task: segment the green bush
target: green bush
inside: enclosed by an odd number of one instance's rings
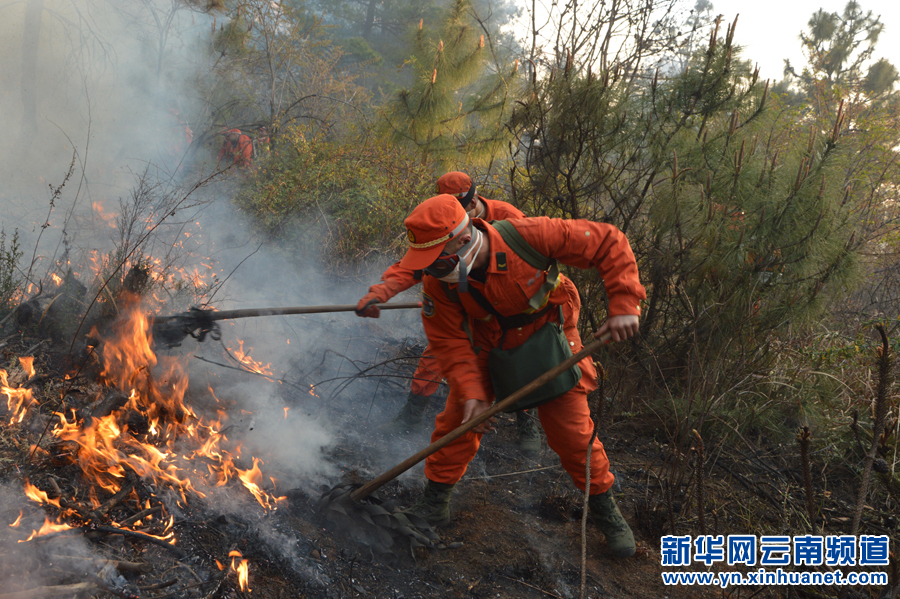
[[[402,249],[402,222],[415,205],[432,195],[435,177],[431,171],[417,160],[377,140],[360,136],[341,141],[330,140],[323,135],[294,125],[283,132],[269,160],[261,166],[243,186],[236,198],[237,204],[252,216],[257,226],[268,235],[276,237],[296,255],[327,257],[326,263],[336,269],[358,262],[371,254],[399,254]]]
[[[5,316],[13,307],[20,294],[20,287],[21,279],[19,275],[19,261],[23,255],[20,245],[18,228],[8,239],[5,229],[0,229],[0,316]]]

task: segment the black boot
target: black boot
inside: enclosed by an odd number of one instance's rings
[[[422,425],[424,412],[430,400],[430,397],[418,395],[410,392],[406,404],[402,407],[400,411],[389,424],[388,427],[392,432],[400,433],[404,433],[420,429]]]
[[[438,483],[428,480],[423,492],[415,504],[405,511],[416,515],[422,518],[435,528],[449,524],[450,520],[450,500],[455,484]]]
[[[525,411],[516,411],[517,425],[517,446],[523,452],[531,454],[539,454],[541,450],[541,437],[539,427],[534,418]]]
[[[592,521],[605,535],[609,549],[615,557],[622,558],[634,556],[636,548],[633,534],[617,505],[611,491],[611,489],[604,493],[589,496],[589,516]]]

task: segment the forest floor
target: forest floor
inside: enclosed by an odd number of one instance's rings
[[[381,389],[379,419],[360,426],[360,417],[343,402],[321,402],[319,408],[344,431],[320,456],[339,474],[329,480],[307,481],[286,492],[277,509],[263,510],[230,482],[210,489],[204,497],[181,497],[146,479],[128,476],[131,494],[117,499],[90,487],[70,457],[61,456],[59,446],[48,443],[48,431],[62,396],[72,414],[89,415],[104,393],[89,367],[72,378],[67,365],[69,346],[19,332],[4,340],[4,364],[12,374],[18,357],[32,349],[40,374],[25,383],[21,375],[10,388],[32,388],[38,405],[33,422],[14,423],[4,419],[0,433],[0,518],[7,518],[0,539],[0,599],[70,596],[74,597],[320,599],[363,597],[406,599],[440,597],[522,599],[582,597],[582,570],[585,578],[585,597],[630,599],[837,597],[838,588],[754,586],[728,588],[663,585],[661,573],[679,569],[661,566],[660,537],[665,534],[753,534],[786,528],[786,516],[804,512],[805,500],[796,448],[746,442],[746,447],[720,447],[704,461],[702,523],[695,492],[697,451],[674,457],[670,438],[655,415],[609,409],[599,432],[617,479],[613,490],[639,544],[635,557],[617,560],[608,554],[602,534],[588,522],[584,558],[582,552],[581,507],[583,500],[544,439],[540,455],[527,455],[516,448],[514,416],[499,416],[497,432],[484,437],[480,451],[453,495],[451,524],[438,532],[446,548],[375,554],[346,531],[333,528],[317,509],[319,494],[338,482],[364,482],[386,470],[384,454],[408,457],[429,444],[430,423],[443,401],[433,401],[422,429],[405,434],[387,433],[382,426],[405,402],[404,379]],[[157,536],[173,531],[175,544],[117,532],[145,508],[171,515],[171,526],[146,529]],[[423,481],[421,465],[375,492],[377,497],[403,507],[414,502]],[[817,491],[829,499],[821,508],[831,527],[849,521],[852,490],[838,480]],[[49,522],[68,513],[78,524],[27,542],[12,522],[24,514],[36,531],[45,513]],[[20,490],[29,483],[65,499],[60,507],[24,502]],[[872,508],[868,519],[896,538],[897,520]],[[856,587],[843,597],[881,597],[885,588]],[[250,577],[243,590],[233,566],[246,558]],[[103,509],[85,509],[91,494],[99,494]],[[223,403],[218,409],[240,411],[240,406]],[[228,509],[223,509],[222,492],[227,496]],[[699,565],[680,570],[707,570]]]

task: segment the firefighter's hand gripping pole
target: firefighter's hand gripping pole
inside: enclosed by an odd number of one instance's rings
[[[384,485],[415,465],[505,409],[511,406],[519,400],[542,386],[609,342],[611,335],[607,332],[601,337],[584,346],[583,349],[502,400],[497,402],[488,410],[477,417],[461,425],[443,437],[383,474],[363,485],[350,494],[350,499],[354,501],[360,501]]]
[[[180,314],[155,318],[153,324],[153,337],[156,342],[171,347],[178,346],[188,335],[202,342],[208,336],[216,340],[220,339],[221,333],[217,321],[253,317],[343,312],[352,312],[356,310],[356,305],[329,305],[294,307],[283,307],[218,311],[194,308]],[[381,310],[404,309],[414,309],[421,308],[421,302],[413,302],[401,303],[392,303],[376,304]]]

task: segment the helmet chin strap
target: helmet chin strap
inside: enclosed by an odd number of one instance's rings
[[[468,267],[466,257],[472,247],[474,255],[472,257],[473,263],[484,241],[484,234],[476,228],[472,226],[472,239],[462,248],[458,251],[459,259],[459,273],[458,288],[459,292],[468,292]]]
[[[474,262],[484,242],[485,234],[473,227],[470,241],[457,250],[456,254],[459,258],[457,263],[453,270],[439,279],[448,283],[456,283],[460,292],[468,292],[468,267],[467,258]]]

